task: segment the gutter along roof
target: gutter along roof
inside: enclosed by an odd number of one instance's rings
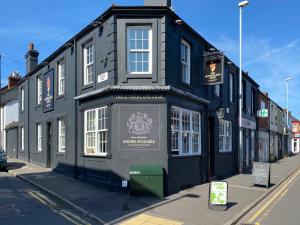
[[[153,91],[160,92],[165,92],[185,97],[189,97],[198,102],[208,104],[210,103],[210,101],[192,94],[170,86],[158,86],[160,85],[154,86],[126,86],[114,85],[112,86],[110,85],[103,88],[86,93],[75,97],[74,99],[77,100],[83,100],[90,97],[93,97],[106,94],[112,92],[136,91],[145,92]]]

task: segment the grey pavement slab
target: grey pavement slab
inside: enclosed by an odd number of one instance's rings
[[[255,187],[252,186],[252,178],[250,174],[239,174],[226,179],[229,185],[229,209],[226,211],[213,211],[208,208],[208,184],[199,185],[189,189],[184,190],[163,200],[152,198],[130,197],[128,194],[116,192],[110,192],[102,188],[52,172],[46,169],[26,164],[13,170],[15,174],[20,174],[70,201],[85,210],[93,214],[105,222],[109,223],[141,211],[146,209],[146,213],[152,214],[160,217],[173,218],[186,224],[213,225],[223,225],[253,202],[268,192],[267,188]],[[271,165],[271,183],[276,184],[293,171],[300,166],[300,155],[283,159]],[[167,203],[153,208],[150,207],[160,203]],[[23,163],[20,161],[12,160],[13,163]]]

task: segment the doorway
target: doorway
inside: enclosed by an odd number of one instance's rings
[[[51,154],[52,152],[52,124],[51,122],[47,122],[47,159],[46,164],[47,168],[51,168],[52,164]]]
[[[214,179],[215,177],[215,132],[214,126],[215,124],[215,118],[213,117],[209,117],[208,124],[208,179],[209,181]]]

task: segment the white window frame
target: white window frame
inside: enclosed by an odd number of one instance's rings
[[[64,95],[65,93],[65,62],[63,58],[62,60],[60,60],[57,64],[57,72],[58,88],[58,96]]]
[[[181,78],[184,83],[190,84],[191,82],[191,46],[188,42],[183,39],[181,39],[181,58],[180,62],[181,62],[180,72],[181,74]],[[187,74],[185,74],[185,70],[183,70],[183,68],[187,68],[186,69]],[[187,50],[187,52],[186,52],[182,50],[186,48]]]
[[[266,105],[265,101],[261,100],[261,110],[266,109]]]
[[[21,151],[24,151],[25,150],[24,145],[25,147],[24,140],[25,140],[24,135],[25,135],[24,132],[24,126],[22,126],[21,129]]]
[[[37,143],[36,141],[37,145],[37,151],[40,152],[42,151],[42,123],[40,122],[39,121],[36,125],[36,131]]]
[[[94,47],[93,43],[88,43],[90,44],[86,44],[83,48],[83,61],[84,65],[83,67],[84,73],[83,82],[84,80],[84,85],[87,85],[93,83],[93,79],[95,74],[95,70],[94,66],[95,56]],[[87,71],[89,67],[93,69],[92,70],[93,72],[88,74]]]
[[[43,77],[39,76],[37,78],[37,87],[36,94],[37,92],[36,101],[37,105],[40,105],[42,101],[42,78]]]
[[[146,25],[143,25],[139,26],[127,26],[127,66],[127,70],[129,74],[151,74],[153,65],[152,64],[152,26]],[[145,48],[139,49],[140,48],[132,49],[130,47],[130,30],[134,30],[136,29],[149,29],[148,32],[148,49],[143,49]],[[140,72],[136,71],[131,71],[130,68],[130,61],[129,57],[130,53],[147,53],[149,54],[148,59],[148,71],[144,71]],[[139,39],[133,39],[136,41]],[[145,39],[141,39],[143,44],[143,40]],[[143,62],[142,64],[142,69],[143,67]]]
[[[232,152],[232,122],[227,120],[221,119],[219,119],[219,152]],[[226,129],[227,127],[228,124],[230,128],[230,133],[228,133]],[[228,137],[230,141],[228,142],[227,143]],[[228,150],[226,147],[228,144]],[[221,139],[222,141],[222,147],[221,144]],[[222,133],[220,132],[222,129]]]
[[[178,141],[177,143],[178,149],[172,149],[172,133],[171,136],[171,151],[173,155],[184,156],[201,155],[201,145],[202,147],[201,138],[202,131],[201,126],[201,113],[181,108],[176,106],[172,106],[171,109],[171,117],[172,115],[172,110],[177,110],[179,113],[179,128],[178,130],[174,130],[172,126],[172,121],[170,121],[171,127],[171,133],[174,132],[178,132]],[[184,133],[190,134],[189,135],[189,148],[187,153],[183,152],[183,143],[182,139]],[[189,115],[189,130],[184,132],[183,128],[183,113],[188,113]],[[199,122],[198,126],[199,130],[198,132],[193,131],[193,115],[197,115],[199,119]],[[198,135],[198,148],[197,152],[193,152],[193,137],[195,134]]]
[[[108,108],[109,107],[105,106],[103,107],[86,110],[84,112],[84,154],[87,155],[101,156],[105,156],[107,155],[108,145],[107,147],[108,141],[108,112]],[[94,141],[93,145],[89,146],[89,148],[95,148],[95,153],[88,153],[87,150],[88,146],[88,142],[87,137],[88,133],[94,134]],[[90,113],[91,112],[95,113],[94,114],[94,121],[92,120],[87,121],[88,117],[88,113]],[[91,126],[91,124],[93,128],[89,131],[88,130],[88,126]],[[101,123],[99,128],[99,115],[101,115],[100,119]],[[89,125],[87,124],[90,123]]]
[[[66,149],[66,122],[65,118],[59,118],[58,121],[58,152],[61,153],[65,153]],[[62,123],[63,125],[65,127],[62,127]]]
[[[233,102],[234,90],[234,77],[233,73],[230,73],[229,78],[229,92],[230,90],[229,97],[231,99],[229,99],[231,103]]]
[[[25,106],[24,100],[24,96],[25,98],[24,93],[25,95],[24,91],[24,87],[22,87],[21,90],[21,111],[24,111],[24,104]]]

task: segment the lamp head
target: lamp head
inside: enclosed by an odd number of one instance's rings
[[[293,79],[292,77],[289,77],[287,78],[286,79],[287,82]]]
[[[239,2],[238,7],[242,8],[248,5],[249,5],[249,1],[245,0],[246,1]]]

